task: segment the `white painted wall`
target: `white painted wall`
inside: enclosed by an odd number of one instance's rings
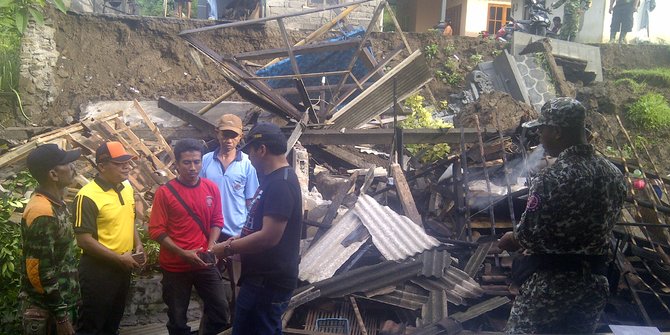
[[[496,4],[511,5],[511,0],[492,1],[488,0],[467,0],[467,7],[462,17],[466,17],[464,35],[469,36],[477,36],[482,31],[487,29],[488,11],[488,4]]]
[[[576,39],[578,42],[587,43],[596,43],[607,42],[609,39],[610,26],[612,15],[608,12],[610,0],[592,0],[592,7],[585,13],[584,20],[584,24]],[[650,37],[646,37],[646,30],[640,30],[640,13],[634,13],[634,24],[633,31],[626,36],[629,41],[637,37],[642,40],[648,40],[655,43],[663,41],[670,44],[670,20],[668,20],[668,13],[670,13],[670,0],[656,0],[656,9],[649,14],[650,26]],[[512,16],[516,18],[522,18],[524,0],[512,0]],[[556,16],[563,18],[563,8],[562,6],[552,12],[551,17]],[[646,0],[641,0],[640,11],[641,11],[644,4]],[[547,0],[549,6],[553,1]]]

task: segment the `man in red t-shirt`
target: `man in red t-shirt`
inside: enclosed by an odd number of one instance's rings
[[[174,148],[178,177],[161,186],[155,195],[149,225],[150,237],[161,244],[159,259],[163,274],[163,298],[168,308],[168,319],[167,328],[170,335],[180,334],[190,334],[190,328],[187,324],[187,312],[193,286],[204,303],[204,322],[202,334],[217,334],[229,326],[229,309],[222,279],[216,267],[214,256],[208,251],[215,243],[223,226],[223,220],[220,195],[217,185],[207,179],[198,177],[202,166],[202,156],[204,149],[202,142],[192,139],[185,139],[177,142]]]

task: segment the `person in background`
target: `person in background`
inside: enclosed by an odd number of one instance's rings
[[[192,333],[187,323],[187,312],[193,287],[204,303],[204,323],[200,334],[209,335],[217,334],[228,327],[230,314],[225,294],[225,288],[220,274],[215,265],[215,258],[208,250],[215,244],[224,223],[221,208],[221,197],[217,186],[209,180],[198,177],[202,164],[203,142],[193,139],[182,139],[175,144],[174,152],[178,177],[159,187],[154,198],[149,225],[149,233],[152,239],[161,243],[159,261],[163,275],[162,281],[163,299],[168,307],[168,318],[167,327],[169,335],[188,335]]]
[[[187,19],[191,17],[191,1],[189,0],[175,0],[177,4],[177,17],[179,18],[183,18],[183,10],[184,4],[186,7],[186,17]]]
[[[220,145],[215,151],[205,154],[202,159],[202,169],[199,176],[212,180],[218,187],[222,195],[221,200],[225,224],[223,228],[218,243],[233,237],[239,235],[248,215],[248,207],[259,185],[256,171],[249,160],[248,155],[237,149],[242,138],[243,132],[241,119],[234,114],[224,114],[218,119],[216,135]]]
[[[560,31],[560,38],[567,41],[574,41],[580,29],[580,24],[581,18],[586,10],[588,10],[591,6],[591,0],[558,0],[550,6],[555,9],[564,4],[563,24]]]
[[[550,30],[550,31],[555,34],[558,35],[560,32],[561,26],[562,28],[561,18],[557,16],[554,16],[552,20],[552,26]]]
[[[453,34],[452,22],[451,20],[447,20],[446,25],[442,33],[443,36],[452,36]]]
[[[208,6],[209,4],[209,9],[208,20],[216,20],[218,19],[218,15],[217,0],[207,0]]]
[[[297,283],[302,217],[302,198],[300,186],[295,172],[289,165],[285,155],[287,148],[287,140],[278,126],[270,123],[259,123],[251,129],[246,138],[246,143],[242,150],[249,155],[250,160],[260,175],[261,184],[254,196],[246,223],[239,238],[231,238],[224,242],[213,246],[212,251],[219,257],[227,257],[237,254],[241,255],[242,269],[239,294],[236,302],[235,317],[233,323],[233,335],[271,334],[282,335],[282,324],[281,319]]]
[[[237,149],[243,135],[243,126],[240,118],[232,114],[223,114],[217,122],[216,136],[219,142],[219,146],[215,151],[207,153],[203,156],[200,176],[213,181],[218,187],[221,194],[221,206],[225,224],[217,242],[223,242],[230,238],[239,236],[247,217],[249,205],[259,185],[256,171],[249,160],[248,155]],[[241,268],[239,259],[232,259],[227,266],[233,266],[229,269],[228,276],[232,275],[231,283],[235,284],[239,278]]]
[[[25,305],[23,309],[23,333],[27,335],[46,335],[50,334],[67,335],[75,334],[73,326],[76,315],[76,307],[80,297],[80,293],[76,266],[77,262],[74,232],[69,221],[70,214],[63,199],[66,186],[70,185],[74,179],[75,173],[73,162],[80,157],[80,150],[64,151],[55,144],[44,144],[33,150],[27,157],[27,166],[30,173],[37,181],[38,185],[27,205],[23,213],[21,224],[23,271],[21,278],[21,297]]]
[[[620,32],[619,36],[618,43],[625,43],[627,33],[632,31],[634,20],[633,14],[637,12],[640,2],[639,0],[610,0],[609,13],[612,14],[612,19],[610,29],[610,36],[609,43],[614,43],[615,41],[617,32]]]
[[[132,168],[131,162],[133,158],[119,142],[104,142],[96,151],[95,158],[98,174],[93,181],[82,187],[75,198],[74,227],[77,243],[82,250],[79,269],[82,302],[78,324],[77,334],[116,334],[124,312],[131,278],[131,271],[140,267],[145,263],[144,250],[135,225],[135,204],[133,190],[127,179]]]

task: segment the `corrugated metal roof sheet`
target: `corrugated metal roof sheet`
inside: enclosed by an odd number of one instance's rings
[[[330,121],[333,125],[330,127],[338,130],[343,128],[354,129],[366,123],[392,106],[394,101],[393,94],[394,78],[396,83],[396,95],[398,101],[402,101],[427,83],[432,79],[432,74],[424,58],[419,50],[417,50],[350,102],[333,115]]]
[[[422,265],[420,260],[412,259],[405,262],[388,261],[370,266],[361,267],[313,284],[315,288],[321,290],[321,297],[339,297],[358,292],[365,292],[391,285],[396,285],[418,275]]]
[[[417,326],[427,325],[434,323],[443,319],[448,316],[447,303],[447,297],[446,292],[442,290],[437,289],[430,291],[429,298],[428,302],[424,305],[421,311],[421,319],[417,321]]]
[[[363,238],[358,238],[344,246],[343,242],[349,238],[353,232],[357,232],[361,228],[365,229],[357,215],[350,209],[313,245],[312,245],[302,257],[299,266],[299,279],[312,283],[332,277],[335,272],[369,239],[369,234]]]
[[[446,250],[436,250],[434,249],[423,252],[419,257],[422,259],[423,265],[421,275],[428,277],[433,277],[437,278],[442,277],[445,273],[445,269],[449,267],[452,261],[451,256]]]
[[[417,310],[424,305],[428,298],[424,296],[418,295],[409,295],[405,292],[397,290],[391,293],[390,294],[372,297],[356,296],[363,299],[380,302],[385,304],[395,306],[406,309],[411,310]]]
[[[367,195],[361,195],[358,200],[353,210],[371,234],[374,245],[387,260],[402,260],[426,250],[441,245],[438,240],[426,234],[422,227],[418,226],[408,218],[398,214],[388,207],[382,206],[373,198]]]

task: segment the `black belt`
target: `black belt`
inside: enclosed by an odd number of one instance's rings
[[[561,254],[533,254],[529,257],[537,258],[538,270],[545,271],[572,272],[577,272],[588,273],[607,276],[607,270],[608,256],[604,255]]]

